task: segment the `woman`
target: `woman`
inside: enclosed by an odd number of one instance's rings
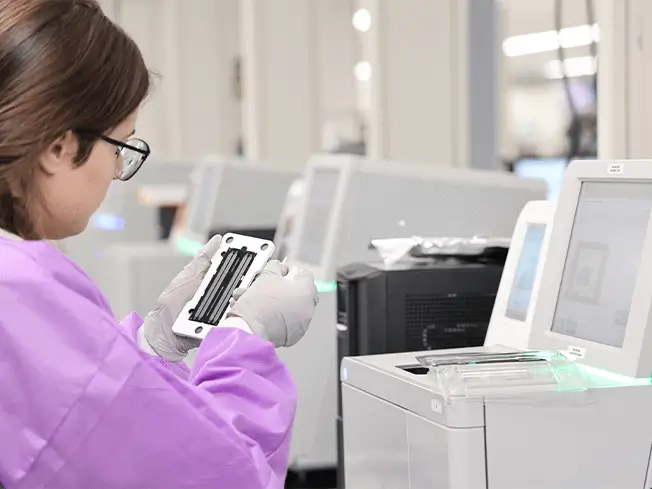
[[[149,75],[136,44],[103,15],[95,0],[0,0],[0,251],[0,484],[8,489],[195,488],[255,489],[283,487],[296,398],[291,377],[275,355],[274,347],[292,345],[305,333],[317,301],[311,274],[301,270],[291,278],[285,265],[272,261],[256,282],[236,301],[226,327],[214,328],[202,343],[194,366],[190,372],[181,363],[189,349],[198,344],[172,334],[172,322],[195,292],[220,241],[214,238],[160,295],[158,307],[143,321],[135,314],[119,325],[101,293],[84,273],[44,240],[55,240],[81,233],[104,197],[113,178],[130,179],[149,155],[147,143],[134,137],[137,112],[150,87]]]

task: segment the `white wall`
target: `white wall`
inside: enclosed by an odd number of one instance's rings
[[[238,0],[195,0],[182,2],[178,0],[101,0],[104,11],[128,33],[138,44],[150,69],[156,73],[154,89],[141,112],[138,124],[138,135],[149,142],[155,160],[179,157],[192,160],[206,153],[233,153],[241,128],[240,104],[234,89],[234,62],[239,53]]]

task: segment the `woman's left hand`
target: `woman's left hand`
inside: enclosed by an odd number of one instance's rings
[[[184,360],[190,350],[198,347],[201,341],[176,335],[172,330],[173,325],[186,303],[194,296],[211,265],[211,258],[218,251],[221,241],[221,235],[212,238],[193,259],[172,281],[159,297],[157,307],[146,316],[143,326],[144,336],[147,342],[157,355],[170,361],[175,362]]]

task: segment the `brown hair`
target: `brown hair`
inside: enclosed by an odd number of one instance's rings
[[[0,0],[0,227],[28,239],[39,239],[30,216],[28,196],[32,196],[34,175],[40,168],[39,155],[69,130],[84,132],[77,133],[80,149],[75,162],[81,165],[86,161],[97,139],[86,134],[106,134],[116,127],[140,106],[150,90],[151,80],[139,48],[125,32],[104,15],[96,0]]]

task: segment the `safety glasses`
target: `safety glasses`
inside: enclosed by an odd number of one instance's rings
[[[134,176],[149,156],[151,151],[149,145],[144,140],[137,138],[131,138],[124,142],[105,136],[86,131],[76,131],[78,134],[97,138],[116,147],[116,156],[120,161],[114,178],[125,182]],[[18,158],[12,157],[0,157],[0,165],[13,163]]]
[[[144,140],[137,138],[131,138],[124,142],[102,135],[95,135],[100,139],[116,147],[116,157],[121,160],[115,178],[122,181],[127,181],[135,175],[146,160],[150,154],[150,147]]]

